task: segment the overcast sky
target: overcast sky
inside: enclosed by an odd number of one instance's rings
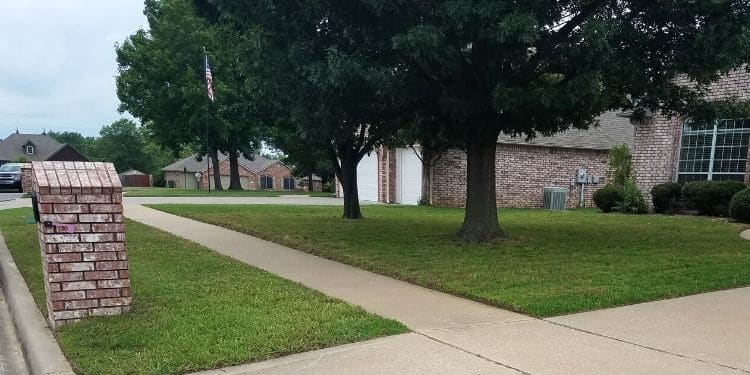
[[[4,139],[17,128],[23,133],[41,133],[44,129],[58,131],[76,131],[89,136],[98,135],[100,128],[123,116],[117,112],[118,101],[115,90],[116,63],[114,46],[138,29],[147,27],[142,0],[26,0],[20,1],[0,0],[0,139]]]

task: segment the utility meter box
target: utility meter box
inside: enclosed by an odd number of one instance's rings
[[[578,168],[576,172],[576,182],[580,184],[584,184],[588,182],[587,179],[587,169],[585,168]]]

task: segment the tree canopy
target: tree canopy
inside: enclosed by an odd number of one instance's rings
[[[486,241],[503,235],[497,216],[495,161],[499,133],[527,137],[552,134],[572,128],[587,129],[605,110],[632,110],[634,121],[646,121],[649,113],[656,111],[669,116],[705,107],[704,96],[708,83],[750,61],[750,3],[744,0],[552,0],[520,1],[510,0],[417,0],[391,1],[373,0],[263,1],[250,6],[238,0],[195,0],[201,15],[212,23],[229,25],[248,50],[263,50],[238,68],[249,73],[265,68],[266,74],[256,75],[267,98],[255,98],[283,109],[274,122],[294,124],[309,141],[317,139],[328,146],[345,194],[356,200],[356,164],[372,147],[391,138],[399,128],[409,125],[409,135],[433,149],[458,145],[466,150],[468,159],[466,214],[459,236],[468,241]],[[344,217],[359,217],[359,207],[346,200]],[[679,84],[682,76],[693,81],[690,85]]]

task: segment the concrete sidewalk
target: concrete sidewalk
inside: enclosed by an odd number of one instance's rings
[[[643,315],[637,310],[617,316],[616,309],[588,314],[616,314],[614,318],[580,315],[546,320],[536,319],[444,294],[307,254],[233,231],[135,205],[125,205],[126,216],[201,244],[223,254],[363,307],[369,311],[401,321],[417,333],[384,339],[374,346],[371,342],[353,344],[344,350],[333,348],[322,357],[316,354],[292,356],[271,361],[215,371],[214,373],[251,374],[260,372],[277,374],[308,373],[433,373],[435,369],[471,368],[465,373],[606,374],[750,374],[746,356],[750,337],[746,323],[738,323],[729,344],[725,343],[726,326],[711,326],[721,320],[706,320],[698,307],[706,303],[702,296],[689,297],[679,304],[654,307],[654,316]],[[749,310],[744,304],[735,305],[734,300],[750,296],[750,289],[741,289],[729,296],[719,295],[708,302],[723,305],[722,313],[735,318],[727,320],[730,325]],[[672,309],[689,309],[694,306],[697,313],[685,315],[685,319],[693,319],[693,325],[682,325],[689,333],[673,329],[664,332],[673,336],[666,340],[659,340],[663,320],[656,318],[674,316]],[[612,319],[624,319],[619,326]]]

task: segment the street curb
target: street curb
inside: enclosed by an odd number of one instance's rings
[[[27,366],[32,375],[75,375],[48,326],[34,302],[33,298],[9,251],[1,234],[0,236],[0,280],[17,335],[20,342]]]

